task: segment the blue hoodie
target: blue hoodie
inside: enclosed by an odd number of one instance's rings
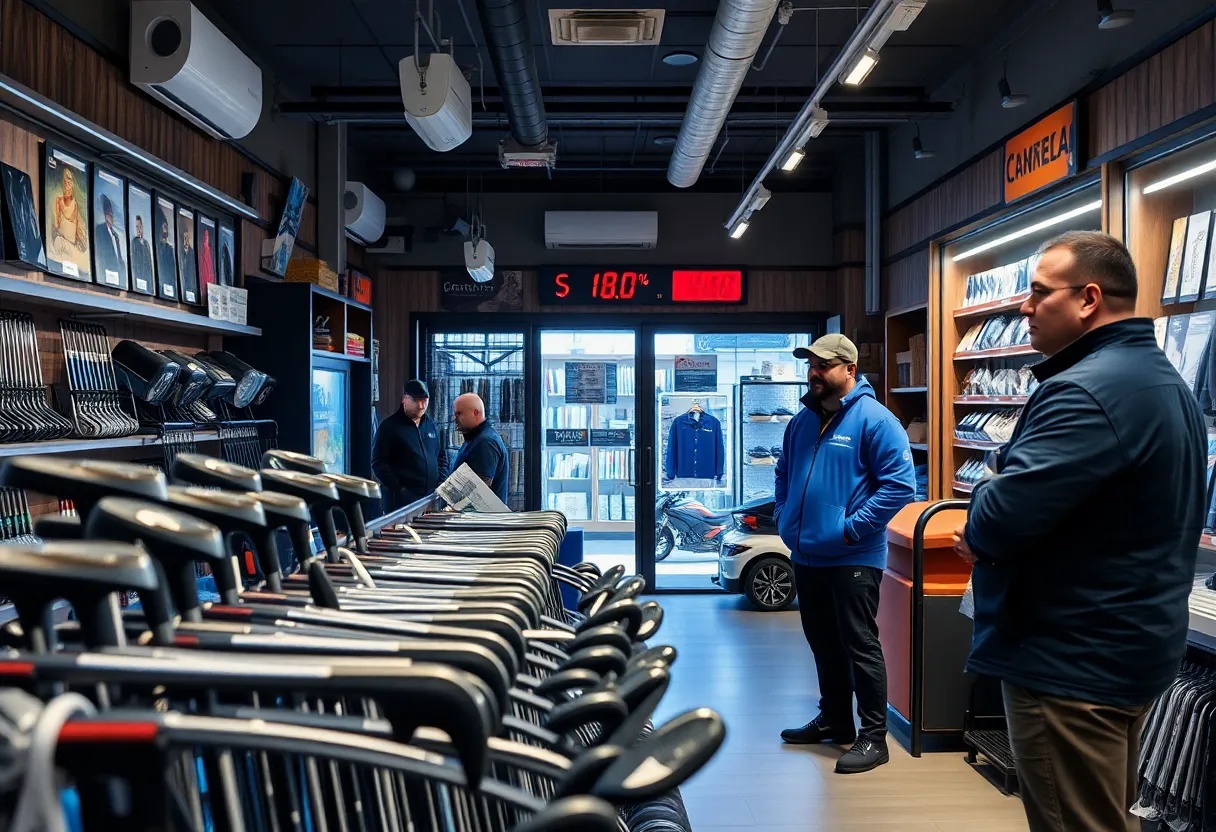
[[[802,402],[807,406],[786,427],[782,455],[776,467],[775,505],[779,533],[796,563],[808,566],[861,566],[885,568],[887,559],[886,527],[892,518],[915,497],[914,466],[907,436],[897,418],[876,400],[871,384],[861,377],[841,402],[841,409],[824,423],[818,404],[809,392]]]

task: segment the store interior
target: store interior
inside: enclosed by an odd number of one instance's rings
[[[972,569],[952,538],[1039,385],[1025,309],[1042,244],[1066,231],[1101,231],[1126,244],[1138,271],[1137,316],[1153,319],[1159,346],[1198,401],[1208,435],[1206,518],[1197,549],[1184,663],[1161,703],[1210,689],[1216,642],[1216,8],[1204,0],[1047,2],[683,0],[657,9],[569,9],[521,0],[303,0],[292,8],[229,0],[0,0],[0,829],[99,832],[680,830],[1003,832],[1028,828],[999,682],[970,673]],[[814,718],[821,691],[795,588],[793,557],[773,515],[788,426],[816,403],[799,350],[830,333],[856,346],[856,372],[905,432],[916,495],[889,523],[876,618],[886,674],[889,763],[855,778],[834,773],[843,748],[782,744],[781,731]],[[1200,832],[1216,806],[1211,707],[1188,712],[1159,708],[1144,740],[1135,810],[1143,832]],[[442,480],[458,459],[483,459],[490,432],[501,480],[471,469]],[[475,393],[491,431],[455,421],[457,398]],[[414,414],[413,379],[426,385],[425,416]]]

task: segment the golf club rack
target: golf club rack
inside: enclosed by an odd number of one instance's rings
[[[375,481],[326,472],[319,459],[271,449],[251,468],[195,454],[178,454],[167,474],[147,466],[42,456],[13,457],[0,468],[0,485],[73,501],[78,516],[51,515],[34,520],[39,545],[0,545],[0,591],[13,600],[17,618],[0,628],[0,830],[104,832],[633,832],[690,829],[677,788],[709,761],[725,740],[724,720],[711,709],[696,708],[655,727],[651,720],[670,684],[676,649],[652,644],[664,617],[658,602],[640,600],[643,579],[556,561],[567,520],[557,511],[465,515],[437,510],[433,497],[367,524],[362,509],[380,496]],[[198,563],[209,565],[220,600],[200,603],[195,572]],[[72,606],[72,620],[56,623],[49,610],[64,600]],[[562,585],[578,590],[577,610],[562,608]],[[279,532],[290,542],[289,569],[282,569]],[[134,592],[139,601],[120,610],[114,594]]]

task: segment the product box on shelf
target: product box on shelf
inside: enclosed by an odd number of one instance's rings
[[[347,269],[347,284],[348,288],[346,294],[357,302],[367,305],[371,305],[371,282],[369,277],[356,269]]]
[[[337,274],[324,262],[316,259],[308,258],[296,258],[288,262],[285,277],[288,282],[301,282],[312,283],[335,293],[339,290]]]
[[[902,387],[907,387],[914,386],[912,381],[913,371],[913,351],[898,352],[896,356],[897,378],[897,386]]]

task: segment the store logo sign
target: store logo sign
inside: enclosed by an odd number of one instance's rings
[[[1079,148],[1077,134],[1076,101],[1072,101],[1042,119],[1006,142],[1004,146],[1004,200],[1007,204],[1076,174]]]

